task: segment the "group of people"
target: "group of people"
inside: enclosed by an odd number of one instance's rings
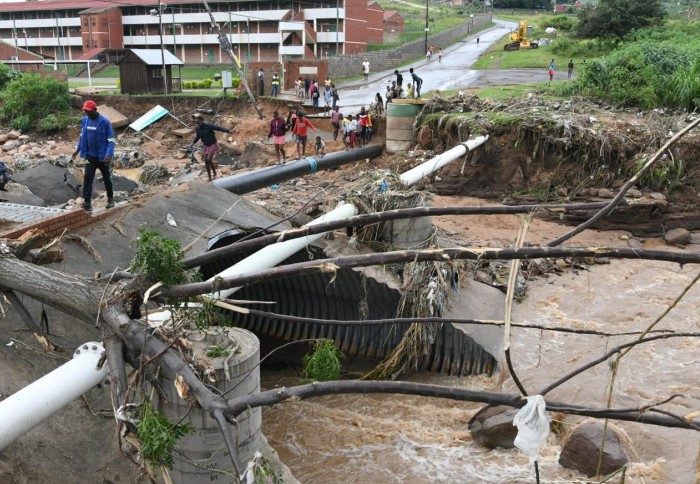
[[[555,70],[555,60],[551,58],[550,64],[548,68],[549,79],[550,83],[553,79]],[[574,63],[572,58],[568,63],[567,68],[567,79],[571,79],[573,73],[574,67]]]
[[[414,69],[410,67],[409,72],[412,81],[408,82],[406,90],[404,91],[403,86],[404,78],[397,68],[394,72],[396,79],[391,81],[391,84],[387,86],[386,99],[386,106],[394,99],[421,99],[421,91],[423,84],[423,79],[417,75]]]
[[[294,86],[296,95],[302,99],[311,99],[312,107],[314,110],[314,114],[317,114],[320,108],[321,99],[324,104],[324,112],[330,112],[333,107],[335,107],[340,98],[336,86],[327,76],[322,89],[317,78],[311,80],[307,75],[305,79],[299,78],[295,80]]]
[[[349,114],[345,117],[339,110],[339,106],[333,108],[331,116],[331,121],[333,129],[333,139],[337,141],[342,129],[342,140],[346,150],[363,146],[370,141],[373,131],[371,115],[364,106],[360,108],[360,112],[356,115]]]
[[[300,111],[290,111],[286,120],[278,111],[274,111],[273,118],[270,123],[270,129],[268,135],[268,139],[272,139],[278,163],[286,163],[287,157],[285,152],[286,134],[290,129],[296,143],[297,157],[300,159],[306,156],[306,147],[308,143],[309,130],[316,131],[315,125]],[[316,136],[314,143],[315,156],[321,156],[326,154],[325,148],[325,144],[320,136]]]

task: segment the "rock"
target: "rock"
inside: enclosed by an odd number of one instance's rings
[[[165,133],[161,131],[157,131],[153,136],[153,137],[155,140],[162,141],[165,137]]]
[[[643,247],[642,243],[639,240],[635,239],[629,239],[628,241],[627,239],[627,244],[630,248],[637,249],[642,249]]]
[[[699,233],[695,232],[697,233],[692,233],[690,234],[690,238],[688,243],[696,245],[696,244],[700,244],[700,233]]]
[[[54,246],[46,250],[42,249],[33,249],[29,251],[29,257],[32,263],[40,265],[43,264],[49,264],[57,262],[62,262],[64,259],[64,254],[62,249],[58,246]]]
[[[598,192],[597,196],[601,198],[607,199],[611,199],[615,197],[615,193],[613,191],[606,188],[602,188],[598,190]]]
[[[194,133],[194,130],[190,128],[178,128],[180,129],[175,129],[171,131],[171,134],[178,137],[183,138],[187,138],[191,137]]]
[[[558,463],[564,467],[576,470],[585,474],[590,477],[595,476],[603,439],[603,424],[599,422],[584,422],[575,428],[563,446]],[[628,459],[619,441],[619,437],[612,426],[608,425],[605,435],[605,440],[600,471],[600,475],[607,475],[625,465]]]
[[[25,144],[23,145],[21,145],[18,150],[18,153],[24,153],[30,150],[31,148],[29,145]]]
[[[12,130],[7,134],[8,138],[14,140],[18,139],[21,135],[21,132],[20,132],[16,130]]]
[[[431,146],[433,142],[433,131],[427,126],[422,126],[418,133],[417,137],[417,141],[420,146],[425,148]]]
[[[649,198],[656,200],[661,200],[665,201],[666,200],[666,196],[664,194],[657,192],[653,192],[649,194]]]
[[[568,196],[568,190],[566,187],[562,186],[556,188],[556,195],[561,197],[565,197]]]
[[[3,144],[9,140],[9,138],[7,134],[0,134],[0,144]]]
[[[513,442],[517,434],[517,427],[513,426],[513,419],[518,409],[506,406],[486,406],[477,412],[468,424],[470,430],[475,441],[479,444],[489,448],[514,448]]]
[[[475,275],[474,280],[490,286],[493,284],[493,279],[490,275],[483,271],[477,271]]]
[[[639,190],[632,188],[626,192],[626,197],[635,198],[642,198],[643,196],[642,192]]]
[[[685,245],[690,241],[691,237],[690,233],[687,229],[681,228],[677,228],[669,231],[665,233],[663,237],[665,241],[668,245]]]

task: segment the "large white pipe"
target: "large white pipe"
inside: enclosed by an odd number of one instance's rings
[[[107,366],[105,362],[99,370],[97,366],[104,352],[104,348],[100,343],[88,342],[83,345],[74,352],[73,359],[4,400],[0,404],[0,450],[4,448],[62,408],[107,378]]]
[[[257,271],[274,267],[312,242],[322,237],[327,232],[321,233],[269,245],[209,279],[211,281],[218,277],[223,278]],[[354,205],[347,203],[343,203],[330,212],[304,225],[309,226],[327,222],[345,219],[357,215],[358,211]],[[225,299],[240,288],[231,288],[212,294],[214,298]]]
[[[463,156],[468,152],[481,145],[488,139],[488,135],[476,137],[475,139],[462,143],[447,151],[400,175],[400,181],[407,186],[411,185],[419,181],[425,176],[441,168],[451,162]]]

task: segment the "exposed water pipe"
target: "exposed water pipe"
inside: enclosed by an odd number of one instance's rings
[[[236,194],[241,195],[281,182],[319,171],[326,170],[352,162],[381,155],[383,148],[379,145],[371,145],[349,151],[342,151],[328,154],[322,157],[310,157],[276,166],[272,166],[249,172],[217,179],[212,182],[215,187],[224,189]]]
[[[465,155],[470,151],[484,143],[489,137],[487,135],[477,137],[473,140],[469,140],[458,145],[400,175],[400,180],[403,184],[408,186],[418,182],[425,176],[430,174],[457,159]]]
[[[96,368],[104,353],[104,349],[101,343],[89,342],[84,344],[74,352],[73,359],[7,398],[0,403],[0,451],[4,448],[62,408],[107,378],[108,367],[106,363],[102,364],[101,368]]]
[[[212,281],[218,277],[229,277],[258,271],[274,267],[312,242],[322,237],[326,232],[269,245],[260,250],[213,277],[208,280]],[[358,211],[354,205],[347,203],[343,203],[331,211],[305,225],[309,226],[321,223],[345,219],[357,215]],[[231,288],[211,294],[218,299],[225,299],[240,288]]]

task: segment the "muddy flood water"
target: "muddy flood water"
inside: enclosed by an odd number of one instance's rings
[[[304,483],[360,482],[367,483],[485,482],[492,483],[535,482],[533,467],[526,456],[516,449],[491,451],[474,443],[466,425],[480,405],[446,400],[396,395],[340,395],[278,405],[264,410],[264,433],[297,478]],[[514,307],[513,322],[595,329],[610,332],[643,330],[653,322],[674,300],[700,271],[700,267],[684,267],[663,262],[614,260],[609,264],[532,281],[527,299]],[[623,358],[614,388],[613,407],[638,407],[663,400],[673,394],[681,395],[661,408],[683,416],[700,409],[699,371],[700,367],[700,338],[673,338],[638,346]],[[697,483],[700,432],[614,421],[631,462],[625,483]],[[530,394],[634,336],[610,337],[580,335],[515,328],[512,335],[514,367]],[[551,400],[600,407],[606,406],[612,367],[606,362],[578,376],[548,395]],[[697,333],[700,329],[696,312],[700,304],[700,287],[695,286],[656,328]],[[541,482],[589,482],[585,476],[558,466],[560,446],[552,433],[539,458]],[[495,378],[478,377],[460,378],[424,373],[410,377],[412,381],[489,390],[516,391],[510,380],[499,386]],[[268,374],[262,384],[267,388],[300,383],[292,372]],[[562,426],[571,427],[576,417],[566,417]]]

